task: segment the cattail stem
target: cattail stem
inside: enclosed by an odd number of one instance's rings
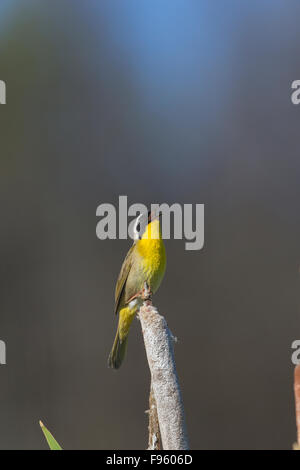
[[[148,429],[149,433],[148,446],[148,450],[161,450],[163,449],[162,445],[161,436],[158,418],[156,401],[155,398],[153,389],[152,382],[151,383],[149,399],[149,424]]]
[[[300,364],[295,367],[294,374],[294,390],[295,398],[296,418],[297,434],[297,438],[298,448],[300,445]]]
[[[144,300],[150,297],[149,289],[145,286],[143,295],[144,303],[139,313],[149,367],[150,368],[153,393],[156,404],[158,420],[162,443],[163,450],[188,450],[188,441],[185,420],[183,404],[175,363],[173,344],[174,340],[165,320],[158,312],[150,300]]]

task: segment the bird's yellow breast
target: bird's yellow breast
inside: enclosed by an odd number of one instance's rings
[[[155,220],[149,224],[146,231],[141,240],[138,240],[136,247],[138,254],[140,258],[141,268],[143,272],[144,278],[150,286],[153,293],[157,290],[161,282],[165,272],[166,262],[166,256],[164,244],[162,239],[158,220]]]

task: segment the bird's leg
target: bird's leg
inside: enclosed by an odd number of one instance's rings
[[[149,287],[147,282],[145,280],[144,285],[144,286],[141,292],[141,294],[140,296],[143,301],[149,303],[147,302],[152,303],[152,293],[150,287]]]
[[[152,300],[152,293],[146,281],[145,281],[143,289],[138,292],[131,297],[127,300],[126,304],[128,304],[132,301],[138,298],[141,298],[144,302],[149,301],[151,302]]]
[[[126,301],[126,304],[128,304],[132,301],[136,299],[141,296],[141,291],[137,293],[131,297]]]

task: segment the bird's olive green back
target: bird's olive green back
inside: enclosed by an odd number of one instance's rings
[[[133,258],[132,254],[135,247],[135,243],[134,243],[128,252],[125,258],[120,271],[116,285],[115,294],[115,314],[117,314],[119,309],[120,303],[121,298],[124,291],[125,285],[133,262]]]

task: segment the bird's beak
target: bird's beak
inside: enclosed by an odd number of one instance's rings
[[[148,223],[149,223],[159,218],[159,213],[155,211],[151,211],[148,221]]]

